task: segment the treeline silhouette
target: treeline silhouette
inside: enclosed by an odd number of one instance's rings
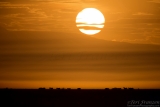
[[[83,89],[79,88],[75,89],[67,88],[66,89],[62,88],[51,88],[47,89],[43,88],[35,89],[11,89],[7,88],[5,89],[0,89],[1,105],[4,105],[6,107],[123,107],[140,106],[140,104],[150,106],[158,107],[160,102],[160,89],[143,89],[123,88],[124,89],[119,88],[115,88],[109,89],[110,88],[100,89]],[[144,102],[147,102],[143,104],[142,103]]]
[[[116,88],[108,89],[110,88],[105,88],[105,90],[122,90],[121,88]],[[72,88],[56,88],[57,90],[61,90],[59,89],[64,90],[70,90]],[[123,87],[123,90],[129,90],[134,90],[134,88],[129,88]],[[42,87],[40,88],[38,89],[40,90],[45,90],[47,88]],[[92,89],[93,90],[103,90],[101,89]],[[51,87],[48,89],[53,90],[53,88]],[[81,90],[81,88],[77,88],[77,90]],[[7,87],[6,89],[8,89]],[[83,88],[83,90],[84,90],[84,89]],[[88,88],[88,90],[89,90],[89,89]],[[90,89],[90,90],[91,90],[91,89]]]

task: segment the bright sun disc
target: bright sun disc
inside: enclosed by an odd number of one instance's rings
[[[89,35],[93,35],[99,33],[104,26],[105,20],[105,19],[102,13],[98,10],[94,8],[86,8],[84,9],[80,12],[78,14],[76,18],[76,22],[77,26],[82,33]]]

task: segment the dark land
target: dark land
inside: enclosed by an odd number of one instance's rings
[[[118,88],[108,89],[109,88],[103,89],[80,89],[82,88],[74,89],[69,89],[71,88],[65,89],[59,89],[61,88],[53,89],[54,88],[47,89],[43,88],[35,89],[9,89],[5,88],[7,89],[0,89],[1,105],[3,105],[3,107],[160,107],[160,89],[131,89],[133,88],[127,89],[122,89]]]

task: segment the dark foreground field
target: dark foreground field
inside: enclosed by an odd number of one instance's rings
[[[160,107],[160,90],[117,90],[119,89],[111,90],[108,89],[104,90],[92,90],[74,89],[76,90],[68,89],[1,89],[0,92],[1,102],[0,106],[3,107]]]

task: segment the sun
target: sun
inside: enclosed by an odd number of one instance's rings
[[[86,8],[84,9],[78,13],[77,17],[76,18],[76,22],[77,26],[82,33],[89,35],[93,35],[99,33],[104,26],[105,20],[104,16],[103,15],[98,9],[94,8]]]

